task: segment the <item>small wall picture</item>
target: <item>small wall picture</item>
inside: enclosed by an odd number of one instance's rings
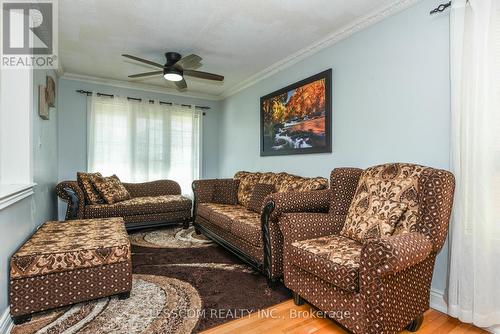
[[[46,99],[48,106],[52,108],[55,107],[56,92],[55,83],[54,79],[50,76],[46,76]]]
[[[261,98],[261,156],[265,156],[332,152],[332,136],[331,132],[332,124],[331,119],[332,115],[331,82],[332,70],[329,69],[276,91]]]
[[[42,85],[39,85],[39,96],[38,113],[41,118],[45,120],[49,120],[49,107],[47,103],[46,96],[46,87]]]

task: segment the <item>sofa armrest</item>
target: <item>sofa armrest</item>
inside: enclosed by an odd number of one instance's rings
[[[84,193],[76,181],[63,181],[58,183],[56,187],[56,193],[63,201],[67,203],[66,217],[64,218],[67,220],[76,219],[80,219],[84,217],[85,202],[85,198]]]
[[[265,198],[265,209],[269,210],[269,220],[277,221],[283,213],[306,212],[327,212],[330,204],[331,193],[329,189],[312,191],[302,192],[292,192],[274,193]]]
[[[193,181],[192,186],[193,191],[196,202],[201,203],[205,203],[210,202],[222,204],[237,204],[237,193],[239,184],[239,180],[233,179],[207,179],[205,180],[197,180]]]
[[[285,244],[291,243],[297,241],[320,237],[334,234],[338,234],[341,230],[344,224],[346,216],[342,215],[337,215],[322,213],[287,213],[282,215],[279,221],[279,225],[284,238]]]
[[[432,242],[424,235],[418,232],[412,232],[389,237],[370,240],[364,244],[361,253],[360,272],[368,277],[372,277],[376,275],[383,277],[390,274],[394,274],[421,262],[429,256],[433,249]]]
[[[329,190],[317,190],[319,191],[274,193],[265,198],[263,211],[261,217],[261,226],[263,238],[264,268],[269,280],[273,281],[282,275],[283,253],[283,237],[279,226],[278,221],[282,213],[293,212],[324,212],[328,211],[329,201]]]
[[[139,183],[123,183],[124,186],[130,194],[132,198],[141,197],[153,196],[172,195],[181,195],[181,189],[178,183],[172,180],[157,180],[155,181]]]

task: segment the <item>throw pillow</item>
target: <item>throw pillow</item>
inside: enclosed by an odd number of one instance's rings
[[[260,183],[256,184],[249,200],[248,209],[257,213],[260,213],[264,204],[264,201],[267,196],[274,192],[275,192],[275,186],[271,184],[267,184]]]
[[[92,176],[91,180],[94,186],[102,197],[108,204],[113,204],[125,200],[130,199],[130,195],[119,179],[116,175],[113,175],[109,177],[96,176]]]
[[[364,243],[369,239],[387,237],[392,235],[395,229],[396,225],[407,209],[408,205],[404,203],[382,198],[376,196],[372,196],[360,202],[358,206],[351,206],[347,216],[346,221],[340,234],[345,237]]]
[[[101,197],[99,193],[95,188],[91,180],[92,176],[96,176],[103,177],[100,173],[77,172],[77,182],[80,187],[83,190],[86,202],[89,204],[103,204],[104,202],[103,198]]]

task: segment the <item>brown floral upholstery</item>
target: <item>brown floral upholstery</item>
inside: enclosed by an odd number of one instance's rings
[[[235,174],[234,178],[239,180],[239,187],[237,195],[238,197],[238,203],[244,206],[248,205],[250,198],[255,186],[259,181],[262,173],[247,173],[243,174],[241,171]]]
[[[194,180],[192,186],[193,190],[196,194],[197,199],[197,203],[202,203],[209,202],[223,204],[227,204],[236,205],[238,202],[237,193],[239,185],[239,180],[233,179],[209,179],[207,180]]]
[[[127,200],[112,204],[102,204],[90,205],[86,204],[83,193],[83,189],[74,181],[62,181],[56,187],[56,192],[61,199],[68,203],[66,215],[66,220],[77,219],[85,219],[115,217],[122,217],[124,220],[128,229],[165,224],[181,223],[186,224],[193,219],[191,212],[192,204],[191,200],[181,195],[181,189],[177,182],[170,180],[158,180],[154,181],[141,183],[122,183],[131,197]]]
[[[132,198],[143,197],[151,197],[167,195],[181,195],[181,189],[180,185],[176,182],[172,180],[156,180],[154,181],[145,182],[139,183],[122,183],[125,188]]]
[[[100,204],[105,203],[104,199],[100,196],[99,192],[95,188],[91,180],[93,176],[103,177],[99,172],[95,173],[77,172],[77,181],[79,185],[83,191],[85,198],[86,204]]]
[[[198,206],[198,214],[220,228],[231,231],[235,235],[250,243],[258,246],[262,243],[260,231],[260,214],[251,211],[240,205],[232,205],[213,203],[200,203]],[[255,236],[257,233],[257,239]]]
[[[392,236],[398,222],[409,206],[404,203],[382,198],[377,196],[370,196],[369,200],[357,202],[357,205],[353,205],[349,211],[343,229],[340,234],[345,237],[353,239],[363,243],[370,239]]]
[[[417,220],[419,207],[418,190],[418,182],[422,173],[426,168],[422,166],[409,164],[387,164],[366,169],[361,176],[351,208],[357,208],[365,206],[372,201],[372,196],[407,204],[408,207],[402,218],[400,219],[396,228],[395,234],[404,233],[413,231]],[[353,213],[354,209],[349,212]]]
[[[358,268],[359,266],[360,256],[362,244],[354,240],[338,235],[330,235],[312,239],[297,241],[291,244],[293,247],[315,255],[326,260],[339,265]]]
[[[387,334],[398,333],[428,309],[433,268],[436,255],[443,245],[447,232],[453,199],[454,177],[447,171],[409,164],[388,164],[370,168],[362,172],[354,169],[345,172],[359,178],[357,190],[353,192],[353,182],[347,182],[344,188],[332,178],[332,188],[345,192],[336,195],[332,189],[332,201],[329,214],[294,213],[281,215],[280,224],[284,238],[284,281],[286,286],[316,307],[328,314],[349,314],[349,317],[333,318],[353,333],[368,333]],[[392,235],[364,240],[356,263],[357,255],[348,242],[340,242],[332,237],[346,238],[339,234],[345,228],[341,218],[364,201],[369,203],[378,198],[406,204],[407,209],[400,219]],[[352,202],[348,210],[345,205],[349,200],[350,195]],[[330,255],[335,254],[332,262]]]
[[[312,191],[324,189],[328,188],[328,179],[320,177],[314,178],[306,178],[286,173],[269,173],[271,172],[263,173],[257,172],[253,173],[242,171],[235,173],[234,178],[240,181],[238,192],[238,203],[248,208],[249,201],[255,187],[258,183],[273,184],[276,192],[308,191]]]
[[[11,278],[28,277],[69,270],[77,268],[82,268],[130,260],[128,235],[126,232],[121,218],[111,218],[103,220],[98,219],[64,222],[54,221],[43,224],[37,231],[11,258]]]
[[[190,211],[192,204],[191,200],[181,195],[163,195],[160,196],[136,197],[113,204],[107,205],[90,205],[86,207],[87,214],[95,218],[108,217],[111,215],[121,217],[131,215],[171,212],[174,211]]]
[[[12,316],[19,316],[80,302],[131,291],[132,274],[130,244],[123,220],[118,217],[108,219],[78,220],[59,222],[55,221],[43,224],[36,232],[12,257],[10,263],[10,311]]]
[[[275,185],[271,184],[258,183],[255,187],[249,201],[248,208],[250,210],[261,214],[266,197],[275,191]]]
[[[260,263],[269,279],[277,279],[283,275],[282,266],[282,237],[278,224],[278,219],[282,213],[302,211],[327,212],[330,201],[330,191],[324,189],[328,187],[328,180],[324,178],[306,178],[285,173],[260,172],[254,173],[240,171],[235,174],[234,179],[218,179],[193,181],[193,187],[195,198],[194,208],[195,225],[210,231],[204,233],[213,233],[224,240],[233,247]],[[274,203],[273,207],[268,213],[256,204],[254,208],[256,212],[250,211],[250,200],[255,189],[258,184],[265,185],[273,186],[275,191],[263,199],[265,204]],[[269,249],[268,262],[263,263],[264,257],[262,251]],[[214,210],[214,204],[225,204],[230,206],[219,206],[215,215]],[[225,193],[224,199],[222,203],[217,195],[219,193]],[[226,210],[230,211],[234,208],[235,213],[225,213]],[[239,205],[229,205],[235,202]],[[263,227],[264,221],[267,227]],[[261,201],[256,199],[256,203]],[[264,238],[267,234],[268,238]]]
[[[262,247],[262,232],[260,214],[249,210],[244,214],[239,216],[234,219],[230,229],[231,233],[240,239],[245,241],[250,244],[256,247]]]
[[[263,251],[262,247],[258,247],[236,236],[229,230],[221,228],[202,217],[197,215],[196,219],[198,226],[202,226],[206,228],[230,244],[237,245],[239,250],[251,257],[259,262],[263,262]]]
[[[358,242],[339,235],[330,235],[312,239],[298,241],[291,244],[290,251],[291,261],[297,266],[311,273],[322,277],[322,279],[348,291],[357,291],[359,288],[358,281],[360,258],[362,244]]]
[[[107,204],[112,204],[129,199],[130,195],[117,176],[113,175],[109,177],[103,177],[99,175],[94,175],[90,178],[93,185],[98,192],[100,196],[104,199]]]

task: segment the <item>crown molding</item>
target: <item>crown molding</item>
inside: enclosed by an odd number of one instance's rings
[[[59,78],[64,79],[78,81],[90,83],[110,86],[143,91],[152,92],[171,95],[185,97],[202,99],[207,100],[216,101],[222,99],[222,96],[200,93],[184,92],[186,93],[179,92],[173,89],[165,87],[165,88],[158,86],[141,83],[118,80],[104,78],[84,75],[73,73],[66,72]]]
[[[397,13],[419,2],[421,0],[397,0],[392,4],[362,17],[351,23],[346,25],[314,43],[271,65],[246,79],[229,89],[221,93],[221,98],[225,98],[235,94],[255,84],[260,81],[273,75],[311,56],[326,48],[331,46],[359,31],[377,23],[388,17]]]
[[[222,100],[243,90],[315,54],[343,40],[357,32],[367,28],[419,2],[421,0],[395,0],[392,4],[364,16],[336,30],[327,36],[252,75],[246,79],[219,94],[196,93],[190,92],[180,92],[174,89],[136,82],[124,81],[84,75],[75,73],[65,72],[61,64],[57,72],[60,78],[124,88],[167,94],[176,96],[205,99],[215,101]]]

